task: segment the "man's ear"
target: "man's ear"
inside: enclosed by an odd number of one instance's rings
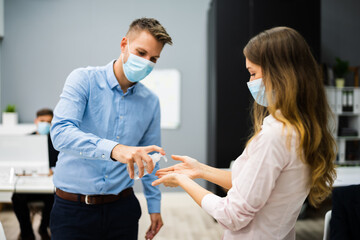
[[[128,44],[128,40],[127,37],[123,37],[121,41],[120,48],[121,46],[121,52],[124,53],[127,45]]]

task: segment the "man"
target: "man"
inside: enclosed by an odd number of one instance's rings
[[[42,217],[40,226],[38,231],[42,239],[50,239],[47,229],[49,225],[50,215],[51,210],[54,200],[53,194],[42,194],[14,193],[12,197],[13,208],[20,225],[20,235],[22,240],[28,240],[35,239],[30,218],[30,214],[28,206],[28,202],[40,201],[44,203],[44,207],[42,210]],[[49,175],[52,175],[57,159],[57,157],[59,152],[55,150],[53,146],[49,135],[50,127],[51,122],[53,117],[53,113],[51,109],[40,109],[36,114],[36,118],[34,121],[37,127],[37,131],[31,134],[48,135],[48,143],[49,165],[50,166]]]
[[[153,68],[165,44],[172,44],[171,37],[157,20],[149,18],[141,18],[132,22],[126,35],[121,42],[121,53],[119,58],[102,67],[89,67],[74,70],[68,77],[55,112],[51,133],[55,148],[60,151],[57,167],[54,177],[54,183],[57,189],[51,217],[50,226],[53,239],[137,239],[138,223],[141,213],[140,206],[131,188],[134,182],[134,162],[139,168],[139,174],[141,178],[144,172],[144,164],[149,174],[141,179],[143,184],[151,221],[151,225],[146,234],[146,239],[152,239],[163,225],[160,213],[160,192],[158,188],[154,188],[150,183],[156,179],[154,174],[158,168],[154,166],[152,161],[148,154],[155,151],[165,155],[164,149],[160,148],[160,110],[158,98],[142,84],[138,82],[147,76]]]

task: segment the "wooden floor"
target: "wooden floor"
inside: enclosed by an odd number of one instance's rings
[[[182,192],[177,193],[163,193],[162,210],[162,214],[164,225],[158,234],[154,239],[157,240],[220,240],[224,230],[186,194]],[[326,209],[315,213],[310,213],[308,217],[302,220],[298,220],[296,224],[297,240],[321,240],[323,235],[323,214]],[[14,240],[18,239],[19,233],[19,225],[10,205],[0,212],[0,220],[4,228],[7,240]],[[139,239],[144,239],[145,233],[150,225],[150,220],[147,211],[146,202],[143,194],[137,193],[142,209],[142,214],[139,225]],[[34,218],[34,231],[36,235],[36,239],[41,239],[36,231],[40,223],[40,215],[36,214]]]

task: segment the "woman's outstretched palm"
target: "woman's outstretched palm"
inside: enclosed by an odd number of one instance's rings
[[[172,173],[177,173],[187,175],[190,179],[200,178],[201,174],[201,163],[200,163],[195,159],[185,156],[172,155],[172,159],[183,162],[170,167],[161,169],[156,172],[156,176],[160,178],[165,175]]]

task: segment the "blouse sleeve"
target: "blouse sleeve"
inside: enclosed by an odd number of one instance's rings
[[[223,198],[217,196],[213,194],[209,194],[204,197],[201,202],[202,208],[215,218],[218,222],[226,228],[232,231],[237,231],[246,226],[251,222],[255,215],[266,203],[271,193],[275,186],[278,177],[290,158],[288,150],[285,144],[286,137],[272,131],[262,131],[250,144],[244,151],[245,157],[236,161],[246,161],[241,167],[241,169],[235,169],[239,166],[234,166],[233,172],[237,173],[232,180],[232,187],[228,192],[227,196]]]

